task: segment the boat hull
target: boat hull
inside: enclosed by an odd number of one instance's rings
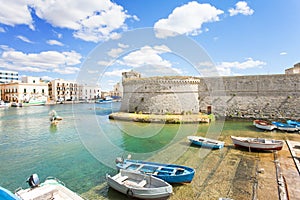
[[[278,122],[273,122],[271,123],[277,126],[277,129],[282,130],[280,131],[294,132],[299,130],[297,126],[296,125],[292,125],[284,123]]]
[[[189,141],[193,144],[199,146],[207,148],[218,149],[220,149],[224,147],[224,142],[219,141],[197,136],[188,136]]]
[[[128,196],[136,198],[145,199],[159,199],[169,197],[172,193],[172,186],[166,182],[158,178],[151,176],[144,175],[136,172],[125,171],[121,170],[120,173],[112,177],[108,175],[106,175],[107,184],[112,188]]]
[[[277,128],[277,126],[268,122],[261,120],[254,120],[253,122],[253,126],[254,124],[257,128],[265,130],[271,131]]]
[[[0,186],[0,199],[3,200],[19,200],[19,198],[13,194],[13,193],[6,189]]]
[[[43,183],[38,186],[33,188],[23,189],[16,191],[15,194],[18,197],[23,200],[33,200],[31,199],[38,200],[52,199],[59,200],[84,200],[84,199],[66,187],[61,182],[56,180],[57,179],[48,179]]]
[[[124,160],[123,162],[115,164],[118,170],[123,169],[131,171],[135,171],[144,174],[152,175],[165,181],[169,183],[190,183],[194,177],[195,171],[194,169],[186,166],[176,165],[170,164],[166,164],[136,160]]]
[[[256,150],[281,150],[283,146],[283,141],[275,140],[269,140],[261,138],[259,138],[259,139],[267,141],[267,143],[263,143],[255,142],[251,139],[257,139],[255,138],[244,138],[231,136],[232,142],[233,142],[235,146],[249,149]]]

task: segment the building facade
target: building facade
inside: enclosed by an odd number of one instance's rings
[[[77,84],[75,81],[67,81],[63,79],[56,79],[51,81],[50,81],[48,85],[49,87],[49,94],[50,100],[57,102],[58,101],[75,101],[79,99],[78,85]]]
[[[285,72],[285,74],[300,74],[300,63],[298,63],[294,65],[294,67],[286,69]]]
[[[21,103],[26,102],[33,98],[43,98],[48,97],[48,84],[41,81],[40,82],[40,78],[36,77],[22,77],[22,82],[14,82],[4,83],[0,85],[1,91],[1,99],[5,101],[16,102]]]
[[[83,85],[79,85],[79,100],[88,101],[99,99],[101,96],[101,91],[99,86],[93,86]]]
[[[14,71],[12,71],[0,70],[0,83],[2,83],[15,82],[19,80],[19,77],[18,72]]]

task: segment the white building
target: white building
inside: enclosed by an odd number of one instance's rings
[[[14,102],[18,102],[20,103],[28,101],[32,98],[48,97],[48,84],[40,81],[40,78],[36,77],[22,77],[22,82],[14,82],[4,83],[0,85],[1,92],[1,99],[7,101]]]
[[[101,90],[99,86],[92,86],[84,85],[80,85],[79,88],[79,100],[82,100],[87,101],[99,99],[101,96]]]
[[[118,83],[113,86],[113,90],[110,92],[110,96],[121,97],[123,96],[123,89],[122,84]]]
[[[56,80],[52,80],[49,84],[49,95],[50,99],[56,102],[57,101],[69,101],[77,100],[79,99],[78,86],[76,82],[74,81],[69,81],[61,79],[54,79]]]
[[[286,69],[285,72],[285,74],[300,74],[300,63],[298,63],[294,65],[294,67]]]
[[[15,82],[19,80],[18,73],[19,72],[13,71],[0,70],[0,83],[4,83],[13,82],[11,81]]]

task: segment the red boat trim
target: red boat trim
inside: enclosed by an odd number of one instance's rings
[[[270,148],[257,148],[253,147],[255,148],[251,147],[250,148],[250,149],[259,150],[281,150],[282,148],[282,146],[278,146],[280,147]],[[245,146],[237,144],[234,144],[235,146],[249,149],[249,146]]]

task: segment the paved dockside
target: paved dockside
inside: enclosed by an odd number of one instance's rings
[[[168,155],[176,155],[184,152],[174,163],[189,166],[195,168],[196,172],[192,183],[173,185],[174,194],[168,199],[173,200],[185,200],[196,199],[207,200],[223,198],[238,199],[247,199],[251,200],[260,199],[285,200],[283,199],[295,200],[300,199],[300,178],[298,170],[294,161],[294,157],[299,157],[300,151],[300,142],[300,134],[293,134],[277,132],[259,132],[261,133],[249,132],[241,133],[241,136],[256,136],[258,134],[262,137],[270,137],[287,141],[284,145],[282,151],[250,152],[247,150],[234,147],[230,138],[230,132],[224,131],[219,139],[225,142],[225,147],[219,150],[210,151],[194,146],[184,149],[184,147],[190,143],[185,139],[157,154],[151,159],[152,161],[159,160],[166,161],[171,157]],[[131,199],[114,191],[104,183],[81,195],[89,199]]]

